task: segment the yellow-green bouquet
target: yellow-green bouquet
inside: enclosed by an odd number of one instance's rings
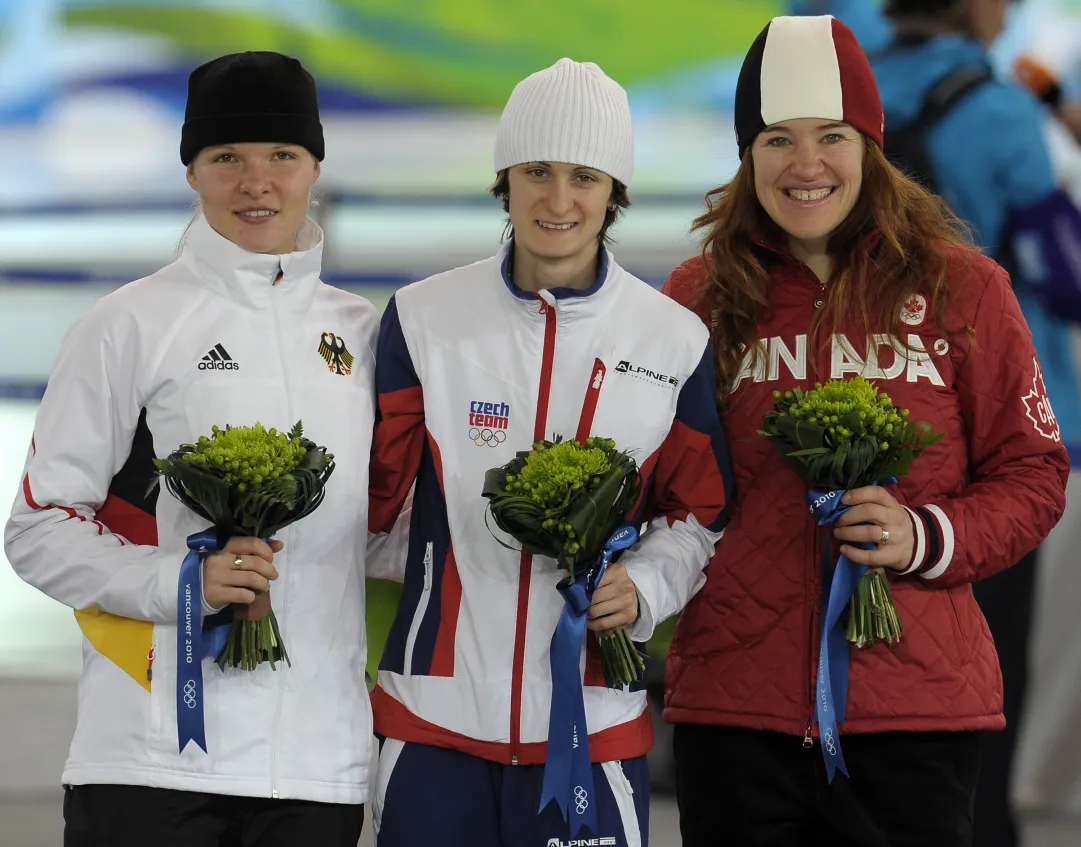
[[[168,491],[186,506],[211,523],[222,540],[238,535],[266,539],[312,512],[322,503],[326,484],[334,469],[333,455],[303,436],[302,422],[298,422],[288,434],[261,425],[214,427],[210,436],[201,436],[195,444],[183,444],[164,459],[154,459],[157,470],[151,489],[163,480]],[[290,661],[267,593],[261,594],[251,606],[233,605],[233,619],[224,645],[214,660],[219,664],[253,671],[262,662]]]
[[[584,441],[537,441],[531,450],[519,452],[509,464],[487,471],[482,494],[489,502],[489,512],[498,527],[521,543],[526,552],[553,558],[569,574],[564,582],[569,585],[584,579],[590,596],[602,573],[605,548],[615,530],[624,525],[640,494],[641,483],[638,465],[627,453],[619,451],[612,439],[592,437]],[[598,640],[607,685],[618,688],[640,679],[645,663],[624,627]]]
[[[860,376],[844,380],[834,380],[805,391],[797,387],[787,391],[774,391],[774,408],[764,416],[761,434],[770,438],[796,473],[817,490],[808,498],[814,511],[815,503],[832,492],[883,483],[902,475],[923,451],[944,436],[931,431],[929,424],[909,422],[909,410],[896,407],[887,394],[880,393],[875,385]],[[903,630],[894,605],[887,577],[880,569],[871,569],[861,577],[850,602],[846,638],[858,647],[872,646],[878,639],[891,643],[901,637]]]

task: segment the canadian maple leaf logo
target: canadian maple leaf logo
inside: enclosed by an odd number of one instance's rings
[[[901,311],[901,321],[908,326],[914,327],[919,326],[924,322],[927,302],[924,296],[919,294],[915,294],[910,299],[903,303]]]
[[[1034,377],[1030,391],[1022,399],[1026,412],[1026,416],[1032,423],[1036,432],[1043,437],[1055,442],[1061,442],[1061,432],[1048,397],[1039,361],[1034,356]]]

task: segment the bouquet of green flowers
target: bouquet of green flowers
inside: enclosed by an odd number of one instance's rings
[[[184,444],[164,459],[154,459],[157,472],[150,489],[163,480],[170,493],[193,511],[213,524],[221,538],[240,536],[267,538],[313,512],[322,503],[326,483],[334,469],[333,455],[303,436],[302,422],[298,422],[287,435],[261,425],[213,427],[211,437],[201,436],[195,444]],[[233,605],[233,620],[224,646],[216,658],[216,663],[251,670],[264,661],[276,669],[276,661],[290,661],[267,593],[259,595],[251,606]]]
[[[521,543],[526,552],[554,558],[562,569],[567,570],[569,583],[590,576],[611,533],[625,522],[638,497],[642,485],[637,463],[610,439],[590,437],[583,444],[575,440],[537,441],[530,451],[519,452],[511,463],[486,472],[482,495],[489,500],[489,511],[498,527]],[[624,627],[617,632],[599,639],[606,682],[610,687],[619,687],[638,680],[644,670],[644,663]]]
[[[760,434],[771,438],[792,469],[815,488],[836,491],[871,485],[902,475],[922,451],[944,436],[933,432],[928,424],[909,422],[909,410],[899,408],[863,376],[842,380],[835,380],[806,391],[796,388],[784,392],[774,391],[774,409],[764,416]],[[858,647],[872,646],[879,639],[892,643],[901,637],[903,629],[897,615],[886,576],[881,569],[871,569],[862,577],[850,604],[846,638]]]

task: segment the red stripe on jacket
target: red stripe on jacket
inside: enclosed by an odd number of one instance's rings
[[[691,428],[680,420],[675,419],[657,457],[652,488],[646,511],[647,520],[663,514],[670,525],[678,520],[685,520],[692,510],[687,504],[694,504],[693,512],[702,526],[711,526],[725,509],[725,482],[718,467],[710,437]]]
[[[24,497],[29,507],[35,511],[44,511],[54,509],[64,512],[68,517],[85,522],[90,522],[97,526],[99,535],[105,535],[106,527],[98,521],[87,517],[79,513],[75,510],[69,507],[52,504],[41,505],[37,503],[33,497],[30,480],[29,473],[25,473],[23,480],[23,491]]]
[[[509,765],[514,754],[510,743],[477,740],[431,723],[413,714],[402,704],[377,685],[371,693],[376,733],[383,736],[455,750],[490,761]],[[644,755],[653,747],[654,735],[650,711],[648,706],[638,717],[618,725],[588,735],[591,762],[617,761]],[[546,761],[548,742],[520,742],[515,746],[518,765],[540,765]]]
[[[388,532],[392,529],[419,469],[425,436],[423,391],[419,385],[380,395],[378,402],[382,420],[375,428],[371,454],[369,493],[369,530],[376,533]]]

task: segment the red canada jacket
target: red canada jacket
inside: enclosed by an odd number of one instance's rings
[[[1029,332],[1004,269],[976,252],[952,247],[947,257],[953,298],[945,323],[975,328],[974,345],[967,334],[948,334],[935,325],[928,298],[915,293],[901,311],[912,352],[897,352],[886,333],[868,339],[854,326],[816,342],[809,332],[817,308],[822,308],[823,286],[806,266],[760,241],[773,276],[769,312],[758,331],[768,353],[756,367],[747,358],[733,388],[731,409],[722,417],[736,485],[730,522],[708,568],[706,584],[682,613],[668,659],[665,719],[671,722],[730,725],[800,735],[811,732],[821,611],[823,541],[830,529],[815,526],[804,498],[805,484],[785,463],[776,447],[756,433],[773,402],[772,392],[860,374],[875,381],[915,421],[926,421],[946,436],[919,456],[891,493],[908,511],[915,530],[915,560],[910,571],[891,580],[891,589],[905,633],[899,643],[852,650],[845,733],[1002,729],[1002,683],[995,647],[971,585],[1010,566],[1038,545],[1062,515],[1069,465]],[[707,275],[700,256],[679,266],[662,290],[709,321],[698,301]]]

